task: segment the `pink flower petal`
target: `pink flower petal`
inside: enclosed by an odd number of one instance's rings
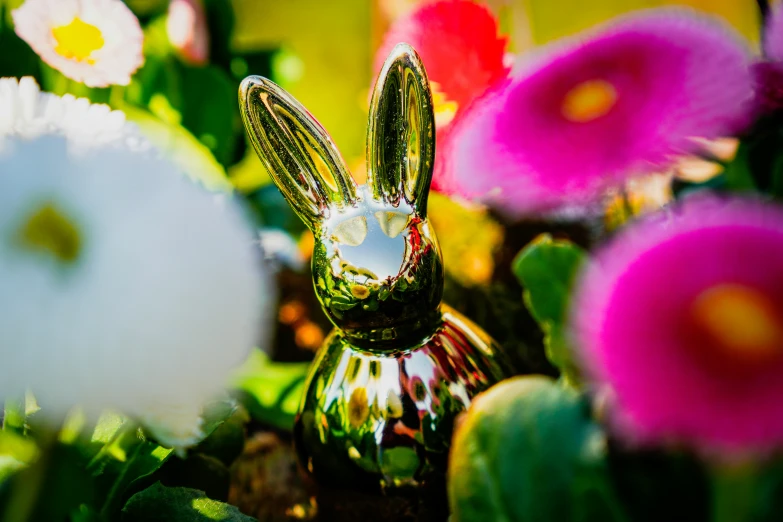
[[[454,134],[447,145],[449,158],[448,191],[493,204],[514,217],[570,205],[580,205],[598,197],[603,190],[641,173],[653,171],[669,164],[676,155],[694,150],[693,137],[715,138],[734,134],[747,125],[753,102],[753,79],[750,69],[751,54],[726,25],[684,9],[660,9],[620,19],[589,36],[546,48],[537,57],[528,57],[510,83],[478,100],[455,125]],[[580,122],[566,117],[564,106],[567,96],[585,83],[598,81],[610,86],[616,95],[605,113]]]
[[[170,0],[167,19],[167,34],[172,45],[177,49],[184,60],[195,65],[205,65],[209,58],[209,34],[203,0]]]
[[[783,349],[779,357],[763,365],[730,364],[714,343],[694,333],[692,314],[694,300],[708,289],[721,285],[741,285],[758,291],[772,302],[779,316],[783,311],[783,208],[751,199],[722,200],[712,197],[696,197],[686,201],[670,214],[653,216],[626,227],[608,246],[599,251],[593,263],[584,271],[572,305],[574,339],[594,379],[611,386],[617,397],[620,424],[632,435],[649,441],[676,440],[703,449],[730,451],[764,450],[783,443]]]
[[[783,62],[783,9],[779,4],[772,7],[766,23],[766,27],[764,33],[764,50],[767,57],[774,61]]]

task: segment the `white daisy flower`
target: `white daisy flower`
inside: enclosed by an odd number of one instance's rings
[[[26,0],[22,6],[12,12],[16,34],[28,43],[41,59],[67,77],[93,87],[105,87],[113,84],[128,85],[132,75],[144,62],[142,51],[143,33],[136,17],[121,0]]]
[[[225,196],[218,198],[179,174],[176,168],[165,160],[115,147],[96,149],[81,155],[69,154],[64,138],[48,136],[32,140],[10,140],[0,158],[0,399],[18,396],[29,388],[37,398],[43,419],[59,420],[77,403],[93,416],[108,407],[145,421],[158,440],[173,447],[190,445],[199,440],[201,407],[222,390],[233,369],[240,364],[270,325],[274,288],[261,263],[260,250],[251,228],[233,200]]]
[[[93,104],[85,98],[76,98],[71,95],[60,97],[50,93],[42,92],[33,78],[25,77],[20,80],[13,78],[0,78],[0,146],[4,138],[16,136],[29,139],[46,134],[57,134],[65,136],[72,150],[81,150],[108,145],[119,145],[139,151],[151,150],[152,146],[140,133],[135,125],[128,122],[123,112],[114,110],[104,104]]]

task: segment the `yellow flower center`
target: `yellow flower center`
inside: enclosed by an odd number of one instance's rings
[[[92,53],[102,48],[104,44],[104,39],[101,30],[97,27],[87,23],[76,16],[69,24],[53,28],[51,33],[56,42],[55,51],[65,58],[81,62],[94,63],[94,60],[90,58]]]
[[[57,260],[66,263],[71,263],[77,260],[82,246],[81,237],[76,226],[52,204],[46,204],[30,216],[19,230],[19,238],[21,246],[31,251],[44,253],[53,255]]]
[[[354,390],[349,398],[348,409],[348,418],[351,425],[357,428],[361,426],[369,417],[369,406],[366,388],[360,387]]]
[[[783,324],[774,304],[762,292],[746,286],[734,284],[725,284],[715,286],[701,293],[692,305],[692,316],[701,328],[719,343],[723,351],[741,361],[751,362],[765,361],[783,354]]]
[[[459,106],[457,102],[449,100],[444,93],[440,90],[440,86],[435,82],[430,82],[432,94],[434,116],[436,128],[442,128],[449,124],[454,118],[458,110]]]
[[[607,114],[615,106],[617,99],[617,92],[612,84],[603,80],[589,80],[580,83],[567,92],[563,100],[561,110],[564,117],[570,121],[578,123],[587,123]]]

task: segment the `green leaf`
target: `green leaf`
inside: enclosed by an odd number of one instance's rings
[[[205,438],[209,436],[229,419],[232,417],[237,410],[238,406],[235,400],[226,398],[228,399],[216,400],[209,403],[204,407],[203,418],[203,423],[201,430]]]
[[[91,437],[91,442],[95,444],[107,444],[111,443],[122,428],[129,420],[121,414],[107,411],[100,416]]]
[[[724,170],[725,186],[728,190],[737,191],[751,191],[757,189],[751,169],[750,161],[751,147],[746,143],[741,143],[733,160],[727,164]]]
[[[549,234],[542,234],[521,251],[514,260],[512,267],[514,273],[528,294],[528,305],[533,316],[540,322],[550,321],[556,323],[564,323],[573,282],[578,270],[586,256],[585,252],[574,244],[564,240],[554,240]]]
[[[94,510],[91,506],[82,504],[79,508],[72,512],[70,518],[70,522],[103,522],[98,512]]]
[[[12,431],[0,431],[0,455],[5,456],[11,456],[22,462],[28,463],[34,460],[38,454],[38,449],[34,441],[30,438],[24,436]]]
[[[248,411],[255,420],[280,429],[292,430],[310,363],[280,363],[271,361],[265,353],[256,348],[233,379],[233,387],[241,392]]]
[[[3,431],[12,431],[20,434],[24,434],[26,425],[26,416],[24,400],[16,398],[14,399],[6,399],[3,405],[2,428]]]
[[[148,23],[144,29],[143,51],[145,56],[145,61],[151,57],[160,58],[166,58],[173,54],[174,50],[168,37],[167,24],[167,15],[161,14]]]
[[[181,124],[205,145],[222,165],[227,166],[234,163],[234,155],[238,141],[244,138],[237,101],[237,85],[226,72],[213,66],[201,67],[189,67],[181,64],[178,69],[181,88],[182,105],[180,111],[183,117]]]
[[[579,382],[579,370],[573,359],[567,338],[566,329],[568,310],[572,289],[580,268],[587,257],[585,252],[574,244],[564,240],[554,240],[549,234],[543,234],[522,250],[513,261],[512,270],[525,289],[523,297],[527,307],[539,324],[545,335],[544,342],[548,359],[560,370],[566,381]]]
[[[157,473],[169,459],[173,451],[145,438],[142,431],[138,429],[134,423],[119,415],[106,413],[100,419],[92,435],[91,444],[98,447],[88,467],[97,478],[99,495],[101,499],[102,515],[110,518],[117,515],[128,498],[156,481]],[[220,429],[228,419],[232,419],[236,409],[236,401],[227,399],[211,402],[205,410],[203,430],[206,436],[212,434]],[[235,446],[230,450],[236,452]]]
[[[0,47],[3,51],[0,55],[0,69],[2,77],[12,77],[33,76],[40,80],[41,62],[37,55],[26,42],[19,38],[13,29],[10,14],[19,2],[15,2],[2,6],[2,15],[0,35]]]
[[[194,489],[184,488],[167,488],[158,482],[150,487],[134,495],[127,503],[122,511],[122,522],[211,522],[215,521],[234,522],[251,522],[257,520],[241,513],[236,507],[207,498],[203,492]]]
[[[150,16],[154,14],[159,14],[165,11],[169,0],[124,0],[125,2],[137,16]]]
[[[245,195],[245,200],[254,215],[259,226],[281,229],[296,237],[306,230],[306,227],[301,219],[297,216],[280,191],[271,182]],[[254,160],[260,164],[256,155]]]
[[[166,16],[159,16],[145,28],[145,41],[144,45],[145,65],[135,74],[128,92],[128,100],[137,105],[148,107],[157,114],[156,105],[160,105],[161,97],[165,98],[172,111],[178,114],[178,122],[208,149],[223,166],[228,166],[236,162],[235,154],[238,144],[244,145],[244,130],[241,122],[237,100],[237,83],[227,70],[211,65],[200,67],[188,65],[177,59],[175,50],[169,41],[166,25]],[[221,4],[228,5],[226,1],[220,0]]]
[[[0,431],[0,483],[5,482],[8,478],[28,465],[35,460],[39,453],[38,448],[33,440],[16,432],[8,430],[9,431]]]
[[[15,457],[10,455],[4,455],[0,454],[0,485],[13,475],[26,467],[26,463],[19,460]]]
[[[232,399],[212,401],[205,408],[202,430],[206,437],[202,444],[190,450],[187,456],[172,457],[172,451],[157,445],[151,440],[146,441],[128,461],[130,469],[126,466],[122,469],[124,474],[118,481],[124,480],[127,486],[117,488],[108,513],[116,512],[130,496],[159,481],[168,486],[182,486],[193,487],[207,492],[211,498],[227,499],[230,479],[227,465],[217,458],[203,453],[202,447],[233,459],[241,452],[244,444],[244,423],[240,434],[232,433],[233,437],[221,438],[217,436],[227,424],[232,425],[238,410],[236,401]]]
[[[204,454],[216,458],[228,466],[241,454],[244,448],[245,438],[245,426],[249,419],[247,411],[243,408],[239,407],[226,420],[216,427],[212,433],[208,436],[197,446],[192,451]]]
[[[382,453],[382,467],[383,471],[391,476],[406,478],[413,478],[422,465],[421,461],[415,449],[401,446],[389,449]]]
[[[77,511],[82,504],[92,504],[94,497],[93,479],[86,469],[86,457],[77,446],[53,443],[28,467],[12,476],[7,484],[8,488],[0,509],[0,520],[51,521],[67,520],[71,513]]]
[[[228,2],[224,0],[204,0],[205,16],[208,25],[207,29],[210,36],[210,45],[209,54],[211,64],[217,64],[229,72],[233,55],[232,46],[235,40],[233,36],[236,19],[234,9],[235,2]]]
[[[761,192],[769,194],[779,199],[783,197],[783,120],[778,112],[758,120],[750,131],[743,137],[735,156],[725,167],[723,175],[720,179],[724,182],[724,186],[718,188],[739,192]]]
[[[209,190],[224,192],[231,192],[233,188],[229,181],[223,168],[215,159],[210,151],[184,128],[174,124],[166,124],[146,111],[129,106],[125,106],[121,109],[127,114],[129,120],[135,122],[146,137],[191,178],[205,186]]]
[[[159,472],[155,473],[153,480],[149,483],[159,482],[168,487],[185,487],[202,491],[211,499],[223,501],[228,500],[231,479],[228,467],[219,460],[213,457],[199,453],[190,453],[186,459],[176,458],[169,459]]]
[[[626,520],[611,483],[605,461],[605,437],[600,428],[591,420],[586,402],[573,390],[558,385],[550,379],[542,376],[525,376],[504,381],[478,397],[469,410],[453,441],[448,487],[452,511],[459,522],[486,521],[597,521],[606,522]]]
[[[756,520],[783,520],[783,460],[779,457],[771,461],[767,461],[758,473],[758,487],[756,492],[755,505],[757,516]]]
[[[713,488],[712,522],[746,522],[763,520],[753,515],[757,505],[757,497],[760,489],[757,473],[753,466],[734,465],[721,463],[713,466]]]
[[[116,515],[130,496],[134,494],[145,486],[144,479],[154,473],[166,462],[173,452],[173,450],[145,440],[141,439],[128,453],[127,460],[111,467],[106,473],[111,485],[103,503],[102,514],[110,518]],[[137,432],[127,434],[124,438],[138,437]]]

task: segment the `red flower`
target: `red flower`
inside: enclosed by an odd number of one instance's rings
[[[498,35],[498,24],[495,16],[485,5],[469,0],[441,0],[424,4],[407,15],[397,20],[388,31],[375,59],[375,70],[379,72],[386,57],[392,48],[399,42],[409,43],[421,56],[432,86],[438,132],[437,137],[439,145],[435,151],[446,150],[442,146],[448,138],[448,131],[453,121],[460,117],[466,107],[497,82],[507,77],[509,69],[504,62],[508,38]],[[436,152],[435,172],[432,186],[437,190],[443,186],[439,182],[445,165],[445,159],[440,152]]]

